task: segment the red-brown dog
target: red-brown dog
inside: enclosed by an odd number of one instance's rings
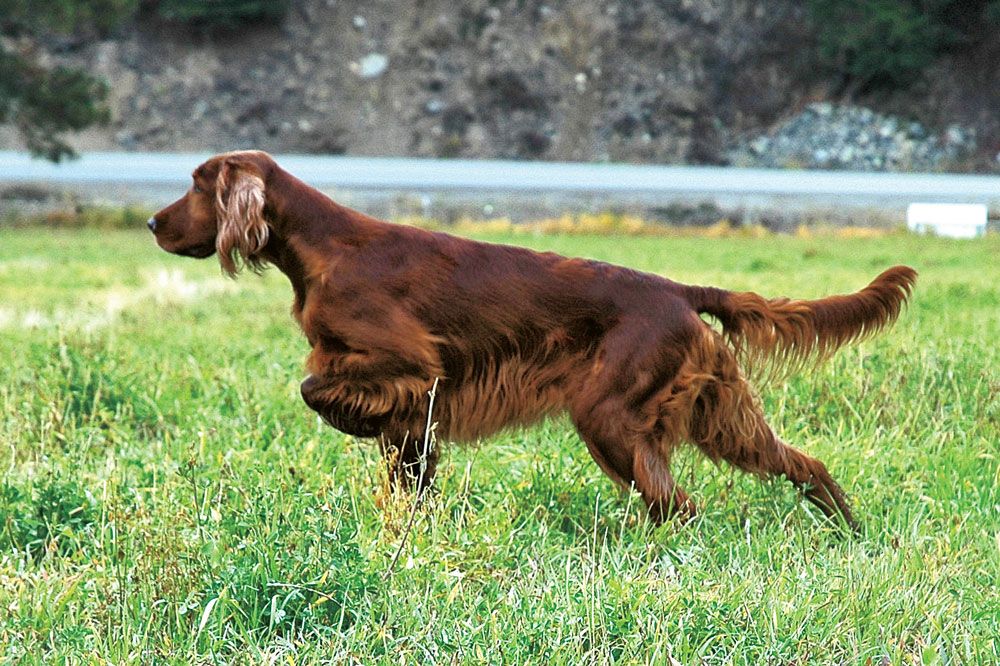
[[[434,475],[437,451],[431,449],[421,462],[429,390],[439,381],[433,414],[440,438],[472,441],[507,427],[528,424],[550,413],[567,411],[599,467],[621,486],[637,488],[657,523],[676,511],[690,516],[696,508],[671,475],[670,454],[681,441],[691,441],[709,456],[762,476],[784,475],[829,517],[838,514],[855,527],[846,498],[823,464],[782,442],[768,426],[737,359],[752,369],[768,362],[787,366],[825,357],[841,345],[881,329],[897,317],[914,284],[916,272],[904,265],[888,269],[858,293],[810,301],[779,299],[680,284],[661,277],[603,263],[468,240],[379,221],[339,205],[280,168],[268,154],[248,150],[215,156],[194,170],[191,190],[148,220],[159,246],[172,253],[201,258],[218,253],[224,271],[234,276],[244,264],[257,272],[270,262],[288,276],[295,293],[293,312],[313,349],[306,364],[311,373],[301,386],[303,400],[337,430],[363,437],[379,437],[393,479],[422,488]],[[717,333],[698,316],[705,312],[720,320],[724,333]]]

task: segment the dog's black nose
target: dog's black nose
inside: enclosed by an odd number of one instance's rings
[[[147,222],[147,225],[150,230],[151,231],[155,231],[156,227],[156,221],[155,217],[150,217]]]

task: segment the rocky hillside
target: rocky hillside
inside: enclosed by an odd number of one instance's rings
[[[617,0],[594,2],[523,0],[375,0],[297,0],[282,24],[209,34],[142,16],[116,40],[68,45],[52,58],[84,66],[111,82],[112,125],[74,137],[79,149],[217,150],[250,147],[283,152],[687,163],[751,163],[759,152],[780,167],[782,156],[756,149],[778,145],[771,137],[814,102],[829,100],[831,88],[810,56],[813,38],[799,1],[791,0]],[[953,91],[932,82],[922,88],[923,102],[908,108],[905,94],[876,100],[881,107],[900,115],[900,127],[922,119],[930,135],[946,133],[948,124],[926,90],[938,90],[937,98],[954,98]],[[994,123],[992,114],[965,114],[963,138],[975,137],[975,125]],[[8,129],[0,131],[0,146],[16,146],[16,135]],[[974,139],[952,158],[970,156],[977,148]],[[951,100],[951,115],[961,115],[965,109]]]

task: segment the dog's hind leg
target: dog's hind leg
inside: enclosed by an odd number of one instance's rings
[[[675,481],[669,466],[669,456],[664,454],[664,450],[654,443],[647,443],[636,448],[633,464],[633,471],[635,484],[648,508],[649,514],[652,521],[659,524],[672,517],[676,516],[685,521],[694,517],[696,513],[696,506],[683,489]]]
[[[657,396],[670,385],[684,358],[676,350],[685,348],[676,338],[682,338],[692,330],[672,329],[672,336],[664,336],[654,329],[633,326],[615,331],[604,341],[587,376],[580,381],[580,387],[570,400],[570,416],[589,451],[603,471],[624,488],[636,488],[648,508],[650,519],[658,524],[677,514],[690,519],[696,512],[696,506],[677,484],[670,470],[670,454],[677,439],[678,429],[666,430],[656,415]]]
[[[731,351],[717,334],[710,332],[700,342],[690,356],[696,361],[687,371],[692,389],[689,393],[691,411],[687,428],[689,438],[713,460],[723,459],[740,469],[765,477],[784,476],[827,516],[834,519],[840,515],[852,530],[858,529],[844,493],[821,462],[788,445],[775,435],[766,422],[756,398],[742,374]]]
[[[602,470],[624,489],[636,488],[648,509],[650,519],[658,525],[675,515],[690,519],[696,512],[696,507],[685,492],[676,483],[669,467],[669,456],[664,453],[665,449],[648,434],[630,428],[624,423],[629,417],[627,410],[619,401],[607,399],[600,404],[589,408],[579,405],[572,410],[572,417],[579,434],[586,444],[589,451]]]
[[[782,474],[804,493],[805,497],[827,516],[833,519],[839,514],[853,531],[859,531],[859,527],[852,514],[849,503],[842,489],[832,477],[822,462],[803,453],[774,437],[774,455],[777,459],[771,465],[772,474]]]

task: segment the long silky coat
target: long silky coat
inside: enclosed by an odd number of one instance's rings
[[[916,272],[906,266],[891,267],[858,293],[810,301],[779,299],[684,284],[611,264],[474,241],[380,221],[341,206],[285,171],[265,152],[245,151],[215,156],[194,170],[191,190],[148,221],[160,246],[169,252],[201,258],[217,253],[225,272],[235,275],[244,264],[255,271],[270,263],[287,275],[295,292],[292,311],[312,349],[306,364],[311,375],[301,384],[303,400],[338,431],[380,440],[393,479],[423,487],[433,476],[438,452],[423,441],[431,388],[438,382],[432,417],[440,440],[476,440],[504,428],[531,423],[550,413],[567,412],[596,462],[618,485],[637,488],[656,522],[676,512],[691,516],[696,508],[669,472],[671,453],[680,442],[691,442],[709,456],[762,476],[784,475],[824,512],[856,526],[843,492],[822,463],[782,442],[768,426],[744,372],[790,368],[824,358],[842,345],[877,331],[896,319],[915,282]],[[720,334],[698,316],[707,313],[722,323]]]

